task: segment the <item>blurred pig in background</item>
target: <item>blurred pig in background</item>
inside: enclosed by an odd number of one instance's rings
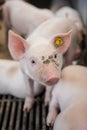
[[[81,1],[83,0],[72,1],[74,0],[52,0],[51,3],[51,7],[50,7],[53,12],[55,12],[62,7],[67,6],[71,7],[77,10],[78,12],[79,13],[80,13],[83,23],[87,28],[87,15],[86,11],[87,7],[87,1],[85,0]]]
[[[74,9],[70,7],[66,6],[63,7],[57,10],[55,14],[56,14],[57,17],[66,17],[72,20],[76,25],[79,31],[80,31],[84,33],[84,28],[80,14]]]
[[[19,98],[25,98],[26,96],[27,91],[26,89],[26,85],[24,81],[23,74],[21,70],[19,62],[10,60],[0,59],[0,94],[7,94],[5,95],[9,94]],[[34,91],[34,96],[38,95],[39,94],[44,90],[44,86],[37,85],[36,81],[35,83],[34,81],[34,88],[32,89],[34,89],[33,93]]]
[[[82,42],[78,45],[78,48],[76,52],[77,57],[80,56],[78,60],[77,59],[77,64],[83,65],[87,66],[85,63],[87,62],[83,59],[87,59],[84,57],[87,57],[87,52],[86,54],[87,50],[87,10],[86,12],[87,8],[87,1],[85,0],[81,1],[83,0],[72,1],[74,0],[52,0],[51,3],[51,7],[50,7],[53,12],[56,13],[57,10],[57,13],[59,9],[59,13],[61,10],[61,12],[65,10],[66,13],[65,7],[66,8],[67,6],[69,10],[70,9],[71,11],[67,13],[72,15],[67,17],[69,17],[73,20],[75,20],[79,22],[79,25],[81,25],[80,27],[84,26],[83,27],[85,28],[81,29],[80,33],[81,31],[81,35],[79,36],[83,37],[83,38]],[[64,13],[64,11],[62,15],[66,14]],[[85,31],[82,31],[83,30]],[[79,53],[80,52],[82,53]]]
[[[7,29],[14,28],[16,32],[17,31],[20,35],[25,35],[25,36],[29,34],[40,24],[46,20],[53,17],[53,13],[50,10],[46,9],[41,9],[34,6],[24,1],[20,0],[7,0],[3,6],[2,5],[3,15],[4,22],[5,24]]]

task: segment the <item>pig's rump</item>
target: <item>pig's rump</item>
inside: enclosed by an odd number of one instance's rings
[[[87,130],[87,102],[85,99],[84,101],[80,101],[73,104],[64,111],[63,111],[58,115],[54,124],[54,126],[53,130]]]

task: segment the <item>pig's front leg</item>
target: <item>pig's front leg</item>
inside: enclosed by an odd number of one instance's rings
[[[45,98],[44,101],[46,107],[49,103],[51,99],[51,97],[53,86],[46,86]]]
[[[34,88],[33,83],[34,85],[34,81],[32,79],[28,79],[30,78],[28,77],[25,75],[24,74],[24,78],[26,86],[26,96],[24,105],[24,109],[23,110],[27,112],[32,108],[34,101],[34,89],[33,91]]]
[[[49,111],[47,117],[47,125],[49,126],[53,126],[54,123],[58,113],[58,103],[56,97],[52,97],[52,99],[49,105]]]

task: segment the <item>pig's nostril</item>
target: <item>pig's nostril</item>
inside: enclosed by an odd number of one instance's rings
[[[51,78],[48,80],[46,82],[47,85],[52,85],[56,84],[59,80],[59,78],[54,78],[56,77],[52,78]]]

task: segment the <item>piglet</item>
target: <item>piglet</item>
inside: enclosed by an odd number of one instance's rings
[[[84,28],[83,25],[80,14],[74,9],[70,7],[66,6],[63,7],[56,11],[55,15],[58,17],[66,17],[72,20],[76,25],[79,31],[83,31]]]
[[[25,36],[29,34],[40,24],[46,20],[52,17],[53,17],[53,13],[50,10],[46,9],[40,9],[24,1],[20,0],[7,0],[3,6],[2,5],[3,14],[4,22],[6,26],[8,29],[13,28],[21,35],[24,35]]]
[[[11,60],[7,60],[1,59],[0,62],[0,94],[9,94],[19,98],[25,98],[26,96],[27,91],[26,89],[26,85],[24,81],[23,74],[20,68],[19,62]],[[43,93],[44,87],[45,86],[42,86],[38,85],[35,81],[34,83],[34,87],[33,92],[34,90],[34,96],[35,96],[41,93],[42,91]]]
[[[46,104],[48,104],[49,101],[51,96],[51,92],[54,85],[59,81],[61,74],[61,70],[63,62],[62,55],[66,52],[70,45],[71,39],[71,27],[66,28],[66,25],[69,25],[67,24],[64,25],[61,30],[59,30],[60,24],[62,21],[55,18],[52,19],[47,21],[40,25],[26,40],[17,34],[11,31],[9,31],[9,50],[11,54],[11,55],[14,59],[19,61],[22,71],[24,75],[24,78],[27,89],[27,94],[25,102],[24,109],[28,111],[32,106],[34,101],[33,88],[33,84],[35,80],[38,84],[46,85],[45,103]],[[63,20],[65,20],[64,18]],[[67,22],[67,19],[66,20]]]
[[[65,67],[62,71],[61,78],[58,84],[56,84],[54,89],[52,93],[52,99],[50,103],[48,116],[47,117],[47,125],[52,125],[54,124],[53,130],[86,130],[87,128],[87,109],[86,111],[87,105],[87,68],[77,65],[70,65],[72,66]],[[57,113],[58,111],[58,109],[60,109],[60,113],[59,114]],[[57,114],[59,115],[57,117]]]

